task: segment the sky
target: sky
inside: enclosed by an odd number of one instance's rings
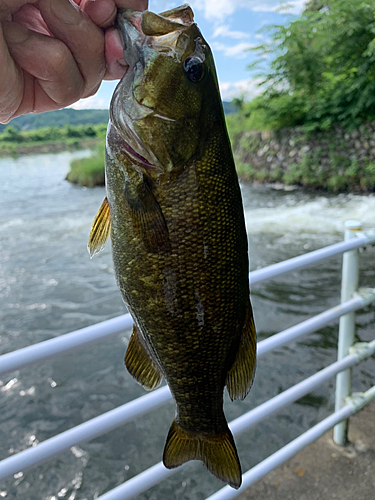
[[[255,55],[245,49],[256,46],[264,41],[265,33],[259,33],[260,29],[267,25],[287,23],[286,11],[280,12],[280,7],[286,3],[281,0],[184,0],[191,4],[195,14],[195,20],[213,52],[217,70],[222,98],[227,101],[236,96],[243,96],[247,99],[254,97],[259,91],[256,81],[246,67],[254,60]],[[94,108],[105,109],[109,107],[111,97],[117,82],[103,82],[97,94],[76,103],[73,107],[77,109],[90,109]],[[175,7],[185,1],[155,0],[149,0],[149,9],[158,12]],[[302,12],[306,0],[289,0],[287,13],[297,15]]]

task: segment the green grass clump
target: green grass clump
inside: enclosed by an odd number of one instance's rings
[[[70,164],[71,169],[66,178],[69,181],[86,187],[103,186],[105,183],[105,169],[104,167],[105,163],[104,156],[105,154],[104,145],[99,145],[93,153],[91,157],[73,160]]]

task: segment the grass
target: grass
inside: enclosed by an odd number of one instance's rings
[[[71,169],[66,178],[68,181],[88,187],[101,186],[105,185],[104,156],[104,145],[102,144],[96,148],[91,157],[73,160],[70,165]]]

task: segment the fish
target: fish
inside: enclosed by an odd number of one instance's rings
[[[233,436],[228,426],[223,408],[223,396],[225,385],[232,400],[245,398],[252,386],[256,362],[256,335],[248,279],[248,245],[240,189],[224,117],[212,52],[195,22],[192,9],[185,5],[158,14],[148,11],[119,10],[117,21],[124,47],[124,57],[130,67],[113,93],[106,142],[106,196],[93,222],[88,247],[91,256],[99,252],[110,237],[116,280],[123,300],[134,321],[133,329],[125,355],[125,365],[131,376],[147,390],[155,389],[165,378],[176,403],[176,416],[169,430],[163,454],[163,462],[166,468],[175,468],[191,460],[200,460],[215,476],[237,490],[241,484],[241,466]]]

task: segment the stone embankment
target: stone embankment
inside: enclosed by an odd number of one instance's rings
[[[323,188],[335,191],[347,190],[362,191],[375,191],[375,122],[371,122],[351,131],[347,131],[338,127],[326,132],[316,132],[307,134],[298,128],[288,129],[282,129],[276,132],[267,131],[263,132],[247,131],[237,135],[233,142],[233,148],[239,173],[242,177],[261,182],[280,182],[318,188]]]

